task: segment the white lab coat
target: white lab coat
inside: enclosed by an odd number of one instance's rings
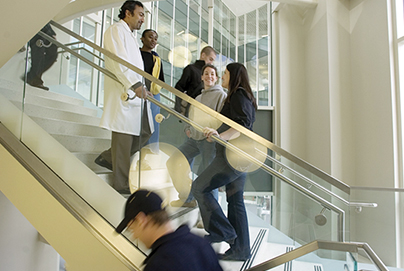
[[[105,56],[105,67],[117,77],[120,82],[117,82],[111,78],[105,75],[104,86],[104,110],[101,120],[100,127],[116,132],[139,136],[141,128],[141,116],[144,100],[137,97],[133,100],[125,101],[120,100],[122,94],[128,92],[132,98],[135,94],[130,88],[135,83],[144,81],[142,76],[122,65]],[[104,35],[104,48],[137,67],[144,70],[144,66],[138,43],[135,36],[125,21],[121,20],[114,24],[107,29]],[[150,129],[152,133],[154,129],[149,101],[146,101]]]

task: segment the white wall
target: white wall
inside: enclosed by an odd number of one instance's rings
[[[355,140],[355,161],[356,173],[354,185],[363,186],[394,187],[393,162],[393,151],[392,104],[389,63],[389,50],[387,24],[387,7],[385,1],[371,0],[373,1],[364,1],[356,6],[351,18],[351,53],[353,101],[353,115],[355,126],[354,132]]]
[[[0,48],[2,48],[2,52],[0,55],[0,67],[2,66],[32,37],[50,20],[61,10],[68,4],[70,0],[46,0],[22,1],[4,0],[6,1],[2,1],[2,16],[0,16]]]
[[[39,233],[19,211],[7,198],[4,194],[0,192],[0,215],[1,219],[0,228],[0,238],[1,242],[0,251],[0,257],[1,269],[10,271],[19,270],[42,271],[54,271],[58,270],[59,264],[59,257],[55,250],[49,245],[39,240]]]
[[[276,33],[279,37],[279,88],[277,92],[279,102],[276,106],[280,116],[279,127],[279,143],[281,147],[298,156],[351,186],[394,187],[393,127],[388,35],[387,1],[375,0],[360,0],[354,1],[336,0],[318,1],[318,6],[314,9],[285,5],[275,15],[279,28]],[[352,212],[350,227],[351,240],[368,242],[387,264],[395,265],[395,254],[394,211],[392,204],[366,213],[359,216]],[[367,202],[381,201],[384,197],[361,199]],[[382,239],[376,232],[384,234]]]

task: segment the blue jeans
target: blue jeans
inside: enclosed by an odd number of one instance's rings
[[[197,173],[198,177],[209,165],[215,157],[215,143],[209,142],[206,140],[195,140],[191,138],[187,138],[186,140],[178,149],[185,157],[188,162],[188,166],[192,169],[195,156],[201,155],[201,162],[199,166]],[[167,167],[170,175],[172,179],[181,174],[188,175],[188,170],[181,169],[176,162],[179,160],[179,153],[174,153],[167,162]],[[185,202],[191,202],[194,198],[191,193],[184,195],[180,193],[179,196],[180,199]],[[218,199],[218,189],[216,189],[212,192],[215,199]],[[185,176],[182,176],[178,178],[185,178]],[[178,172],[179,170],[184,172]]]
[[[250,254],[250,246],[248,224],[247,216],[243,196],[244,188],[246,177],[246,173],[240,172],[232,168],[227,162],[224,151],[224,147],[216,144],[218,150],[215,158],[212,162],[193,183],[191,191],[198,203],[206,231],[209,233],[211,241],[216,242],[226,241],[230,243],[230,251],[235,255],[242,257],[248,257]],[[211,191],[225,185],[226,187],[226,197],[228,205],[228,215],[227,218],[218,202],[213,196]],[[233,238],[235,243],[231,244]]]

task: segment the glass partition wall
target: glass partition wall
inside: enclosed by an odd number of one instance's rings
[[[223,116],[171,88],[181,75],[184,65],[197,59],[199,51],[206,41],[206,3],[174,1],[163,1],[152,4],[152,10],[159,16],[153,20],[160,35],[157,51],[162,58],[166,81],[163,85],[161,104],[151,98],[161,109],[160,115],[153,116],[159,121],[160,131],[157,152],[143,156],[136,154],[133,158],[130,176],[131,191],[141,187],[155,190],[164,198],[171,215],[191,213],[198,208],[170,206],[171,202],[177,200],[180,194],[188,194],[193,181],[197,178],[201,162],[198,156],[192,164],[181,156],[176,161],[173,171],[168,160],[178,153],[178,149],[187,139],[183,128],[188,125],[199,131],[204,127],[205,119],[227,124],[240,132],[237,138],[228,142],[217,141],[225,146],[229,164],[248,174],[244,198],[248,216],[251,244],[253,244],[261,228],[266,229],[265,242],[288,247],[297,247],[318,239],[334,241],[345,241],[349,239],[349,192],[343,184],[275,146],[270,142],[246,129],[241,128]],[[18,120],[9,121],[10,127],[15,126],[20,129],[21,140],[30,148],[103,217],[115,227],[120,220],[125,199],[111,187],[111,171],[95,165],[94,160],[101,152],[110,147],[110,132],[99,128],[103,95],[104,78],[112,74],[104,66],[105,51],[92,42],[103,41],[90,33],[104,30],[116,17],[116,8],[98,13],[93,22],[99,19],[103,22],[102,26],[90,27],[87,19],[76,19],[63,27],[53,24],[58,39],[51,41],[59,47],[57,61],[44,75],[44,84],[51,86],[49,92],[23,83],[21,77],[30,66],[31,57],[29,51],[19,53],[0,70],[0,76],[10,87],[2,92],[2,101]],[[234,60],[243,62],[253,74],[251,81],[259,105],[271,105],[270,82],[265,87],[263,74],[269,77],[270,70],[265,71],[258,63],[269,64],[270,51],[262,48],[269,44],[270,37],[261,28],[270,28],[261,21],[267,5],[255,11],[256,17],[250,14],[237,18],[223,5],[216,6],[223,14],[214,18],[224,24],[217,31],[218,36],[214,39],[220,48],[215,48],[218,53],[217,66],[222,67]],[[176,95],[188,101],[198,112],[198,118],[187,119],[172,110]],[[254,17],[258,26],[255,37],[236,34],[248,32],[247,22]],[[178,58],[172,58],[175,47],[184,47],[188,53],[181,59],[183,67],[177,65]],[[225,213],[227,209],[226,193],[220,188],[218,199]],[[173,16],[182,12],[187,21],[174,21]],[[247,56],[252,56],[254,45],[259,60],[252,60]],[[202,14],[198,20],[188,18],[197,11]],[[196,218],[186,217],[185,221],[194,226]],[[19,111],[13,110],[15,106],[23,111],[22,122]],[[233,27],[239,24],[239,33]]]
[[[186,140],[184,126],[191,126],[199,132],[208,118],[210,123],[225,123],[239,131],[238,137],[227,142],[217,138],[217,143],[225,146],[228,163],[234,168],[247,174],[247,187],[244,203],[247,211],[251,243],[255,243],[259,231],[266,228],[263,241],[287,247],[297,247],[318,239],[334,241],[346,241],[346,230],[349,226],[349,207],[346,203],[350,196],[339,185],[335,185],[307,165],[304,171],[283,151],[277,149],[268,141],[172,88],[169,84],[158,82],[172,97],[178,96],[190,103],[197,112],[196,117],[189,119],[173,111],[169,97],[163,98],[161,103],[153,99],[149,101],[158,105],[161,111],[159,115],[153,116],[159,121],[160,131],[157,151],[143,156],[136,154],[133,158],[130,176],[131,191],[140,188],[149,188],[159,193],[164,199],[170,213],[193,226],[197,222],[195,216],[186,216],[199,209],[192,207],[171,206],[170,203],[177,200],[181,194],[189,194],[192,182],[198,176],[199,158],[191,163],[179,154],[178,150]],[[120,220],[125,199],[110,186],[111,172],[94,164],[94,160],[101,152],[110,147],[110,132],[99,128],[99,109],[86,99],[64,85],[52,85],[49,91],[25,85],[19,77],[30,64],[30,56],[17,55],[20,61],[14,75],[17,93],[21,93],[26,88],[24,103],[18,98],[8,97],[9,101],[17,100],[14,104],[23,109],[21,140],[58,174],[62,179],[108,222],[116,226]],[[92,69],[92,76],[102,73],[104,77],[115,77],[103,66],[105,55],[117,61],[116,57],[109,55],[100,47],[59,25],[52,23],[57,32],[58,40],[50,40],[59,47],[58,60],[47,73],[51,75],[65,75],[64,65],[57,65],[66,60],[67,55],[78,58]],[[226,193],[220,188],[218,200],[224,212],[227,211]],[[2,71],[7,73],[16,63],[10,61]],[[44,77],[45,85],[52,80],[61,81],[60,77],[54,78]],[[328,185],[317,184],[315,178],[319,178]],[[151,76],[135,69],[145,77],[154,80]],[[76,48],[88,48],[82,53]],[[227,247],[219,247],[221,253]],[[32,107],[36,109],[32,112],[27,109]],[[174,157],[174,164],[168,161]]]
[[[159,35],[158,45],[155,50],[160,55],[164,69],[166,83],[172,86],[178,81],[185,66],[199,59],[201,49],[208,44],[213,46],[218,54],[214,64],[218,67],[219,74],[222,74],[227,64],[235,61],[243,63],[248,67],[252,87],[260,110],[269,110],[273,107],[271,76],[271,23],[270,4],[264,4],[259,8],[241,16],[237,16],[231,12],[225,4],[217,0],[213,9],[213,21],[209,24],[209,15],[208,0],[170,0],[168,1],[158,1],[145,5],[148,17],[142,27],[137,33],[139,46],[141,46],[140,36],[144,30],[148,28],[155,29]],[[74,56],[64,53],[57,64],[60,68],[61,75],[59,84],[65,84],[96,105],[102,108],[103,104],[103,74],[96,71]],[[112,24],[118,20],[119,6],[83,16],[63,24],[69,29],[100,46],[103,44],[103,32]],[[64,44],[71,43],[73,49],[83,55],[94,53],[91,48],[79,46],[74,38],[68,37],[68,40],[63,40]],[[209,34],[211,30],[213,34],[212,44],[209,44]],[[171,96],[169,92],[163,90],[163,94]],[[103,66],[102,59],[98,65]]]

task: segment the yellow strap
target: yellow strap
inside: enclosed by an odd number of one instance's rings
[[[161,61],[160,57],[153,55],[154,64],[152,73],[153,77],[154,77],[158,79],[160,74],[161,66]],[[150,90],[153,95],[160,93],[161,86],[158,85],[153,82],[151,82]]]

